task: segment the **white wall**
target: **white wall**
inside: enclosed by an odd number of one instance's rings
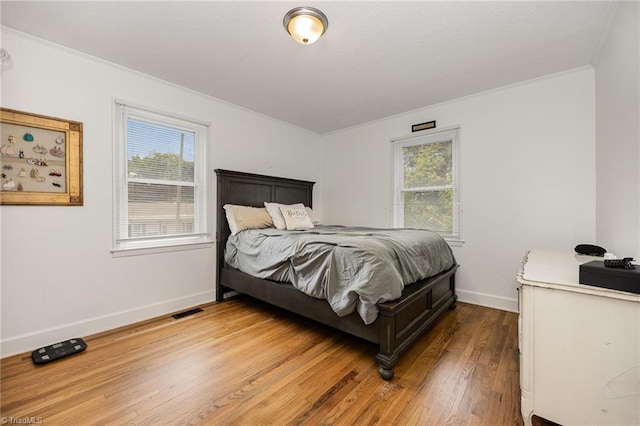
[[[597,160],[596,164],[597,188],[597,240],[599,244],[620,256],[631,256],[640,259],[640,69],[640,6],[638,2],[624,2],[619,4],[608,35],[596,62],[596,73],[597,127],[596,140]]]
[[[120,258],[113,258],[110,252],[112,237],[112,101],[114,97],[185,116],[210,122],[210,169],[222,168],[285,176],[317,181],[320,176],[320,165],[315,156],[320,138],[315,134],[172,85],[29,37],[3,27],[2,46],[13,56],[14,66],[2,73],[2,107],[81,121],[84,125],[84,207],[1,206],[1,327],[2,357],[73,337],[80,337],[125,324],[214,300],[215,248]],[[211,198],[215,201],[215,185],[211,184]]]
[[[392,225],[392,180],[390,140],[409,134],[412,124],[436,119],[438,128],[461,125],[461,189],[463,246],[453,249],[461,266],[457,282],[461,300],[514,311],[518,309],[515,276],[526,249],[539,248],[572,250],[577,243],[595,242],[595,108],[594,69],[587,67],[442,104],[323,136],[323,163],[321,203],[324,223],[361,224],[384,227]]]

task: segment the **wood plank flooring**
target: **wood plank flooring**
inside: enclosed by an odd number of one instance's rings
[[[453,311],[449,311],[398,361],[393,381],[385,382],[378,376],[375,358],[377,346],[248,298],[240,298],[202,306],[203,312],[177,320],[167,316],[84,338],[89,347],[85,352],[41,366],[33,366],[29,354],[10,357],[1,361],[1,416],[10,419],[37,418],[47,425],[108,424],[239,424],[432,425],[480,424],[485,425],[521,425],[516,314],[462,303]]]

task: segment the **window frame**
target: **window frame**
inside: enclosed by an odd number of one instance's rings
[[[211,228],[211,209],[209,195],[208,156],[208,131],[211,124],[120,100],[114,98],[113,173],[113,236],[111,253],[115,257],[212,247],[213,243]],[[127,126],[130,118],[195,133],[194,170],[194,220],[193,231],[182,234],[139,237],[124,237],[130,226],[135,224],[130,222],[128,216],[128,183],[142,180],[138,178],[130,178],[127,174],[128,163]],[[178,185],[186,182],[157,180],[151,183]]]
[[[440,233],[445,240],[455,243],[462,243],[462,211],[460,199],[460,172],[459,168],[460,156],[460,125],[422,132],[418,135],[413,135],[392,139],[393,160],[393,227],[404,228],[404,210],[403,193],[408,192],[428,192],[449,189],[453,189],[453,201],[452,212],[453,218],[452,233]],[[453,181],[451,185],[431,186],[410,189],[404,188],[404,165],[403,148],[413,146],[444,142],[451,139],[452,149],[452,175]]]

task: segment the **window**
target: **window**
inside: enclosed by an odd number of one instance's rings
[[[394,225],[398,227],[429,229],[439,233],[448,239],[456,240],[460,238],[458,165],[458,139],[459,127],[443,131],[431,132],[420,136],[394,141],[395,160],[394,211]]]
[[[211,242],[206,165],[206,147],[207,125],[180,118],[170,116],[139,107],[116,101],[114,172],[114,252],[130,250],[180,246]]]

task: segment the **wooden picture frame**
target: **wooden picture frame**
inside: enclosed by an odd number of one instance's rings
[[[412,125],[412,132],[422,131],[423,130],[432,129],[436,128],[436,121],[435,120]]]
[[[0,107],[0,170],[2,174],[0,181],[0,205],[50,205],[79,206],[83,205],[83,160],[82,156],[83,124],[79,122],[8,109]]]

